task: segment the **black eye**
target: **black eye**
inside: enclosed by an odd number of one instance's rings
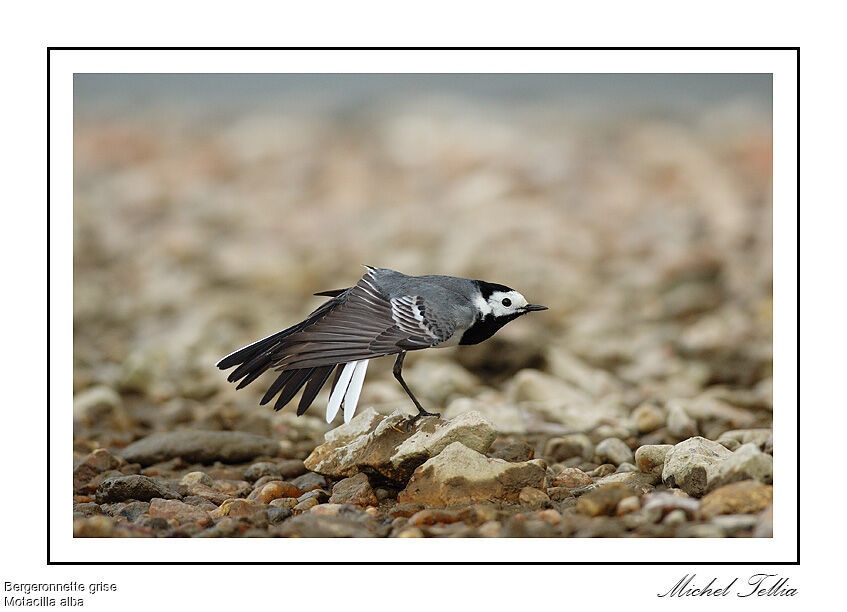
[[[502,303],[503,306],[507,307],[511,306],[512,301],[508,298],[504,298],[501,303]]]

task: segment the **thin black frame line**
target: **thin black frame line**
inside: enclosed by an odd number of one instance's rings
[[[658,50],[662,51],[693,50],[795,51],[797,63],[797,108],[796,112],[797,130],[797,191],[796,195],[797,217],[797,349],[798,353],[797,374],[797,457],[798,491],[800,486],[800,308],[800,197],[801,193],[800,126],[801,80],[800,47],[51,47],[47,49],[47,284],[47,378],[48,382],[47,409],[47,552],[46,565],[799,565],[801,548],[800,527],[801,499],[797,494],[797,559],[792,561],[754,562],[750,561],[736,562],[711,561],[707,562],[656,562],[652,561],[636,562],[575,562],[569,561],[551,562],[397,562],[389,564],[378,562],[275,562],[145,561],[135,562],[123,561],[101,562],[77,561],[53,561],[50,557],[51,528],[50,495],[50,413],[49,391],[50,371],[50,136],[50,52],[74,50],[279,50],[532,50],[540,51],[555,50]]]
[[[527,47],[523,46],[513,47],[366,47],[250,47],[243,46],[235,47],[140,47],[127,46],[105,47],[47,47],[48,52],[52,50],[59,51],[87,51],[91,50],[130,51],[204,51],[208,50],[215,51],[333,51],[485,51],[497,50],[520,51],[662,51],[774,51],[792,50],[799,51],[800,47],[639,47]]]
[[[800,428],[801,423],[800,414],[800,324],[800,213],[801,174],[800,153],[801,132],[800,127],[801,116],[800,109],[800,99],[801,71],[800,51],[799,46],[796,51],[797,78],[796,85],[797,91],[796,108],[797,132],[796,136],[797,142],[796,194],[797,212],[797,443],[797,513],[797,559],[799,564],[801,547],[800,531],[801,527],[800,515],[801,509],[800,486],[800,445],[801,441]]]
[[[51,150],[50,142],[51,134],[50,128],[51,94],[50,80],[51,76],[50,63],[50,52],[48,48],[47,55],[46,98],[47,103],[46,114],[47,125],[46,144],[46,166],[47,192],[46,197],[47,209],[46,213],[47,223],[47,280],[46,284],[47,304],[46,322],[47,326],[47,345],[46,349],[47,361],[46,367],[47,377],[47,395],[46,399],[47,409],[46,421],[47,429],[46,445],[47,457],[47,514],[46,518],[47,528],[46,533],[47,563],[50,564],[51,519],[50,504],[50,470],[50,439],[51,426],[50,419],[51,414],[49,397],[51,376],[50,367],[50,246],[51,242],[50,238],[51,182],[50,178],[51,164],[50,154]]]

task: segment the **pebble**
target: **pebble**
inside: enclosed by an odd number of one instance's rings
[[[631,463],[635,460],[630,448],[621,440],[617,438],[606,438],[597,444],[595,451],[595,460],[604,463],[609,462],[616,466],[626,462]]]
[[[551,482],[552,487],[562,487],[567,489],[571,489],[588,485],[593,482],[590,476],[577,468],[564,468],[562,471],[555,475]]]
[[[667,429],[669,433],[677,438],[686,439],[697,435],[697,424],[685,411],[680,403],[672,401],[668,405]]]
[[[295,514],[299,514],[310,511],[314,507],[318,505],[319,503],[318,499],[314,497],[311,497],[298,502],[294,507],[292,512]]]
[[[550,499],[546,492],[537,488],[527,486],[520,490],[518,501],[521,505],[528,506],[532,508],[541,508],[549,505],[551,500]]]
[[[73,537],[86,538],[93,538],[114,537],[117,533],[115,522],[112,518],[101,515],[97,515],[84,518],[73,520]]]
[[[278,498],[296,498],[302,495],[301,491],[291,483],[280,481],[272,481],[264,484],[257,494],[256,500],[260,503],[266,504]]]
[[[127,519],[130,521],[135,521],[143,515],[149,512],[150,504],[147,502],[135,501],[127,504],[119,511],[118,515]]]
[[[327,516],[336,516],[346,509],[351,507],[350,505],[338,503],[326,503],[313,506],[309,511],[313,514]]]
[[[638,448],[635,453],[635,462],[640,471],[661,477],[666,457],[674,445],[664,444],[662,445],[645,445]]]
[[[665,417],[661,410],[657,407],[651,404],[642,404],[635,409],[632,415],[638,431],[642,433],[648,433],[657,430],[665,425]]]
[[[638,496],[631,495],[620,500],[616,507],[616,516],[622,516],[639,510],[642,505]]]
[[[477,532],[480,537],[491,538],[500,537],[503,528],[501,523],[495,520],[491,520],[481,525],[477,530]]]
[[[600,486],[580,496],[577,502],[576,509],[578,513],[590,516],[611,516],[615,514],[619,502],[625,498],[633,496],[633,490],[629,487],[618,484],[610,484],[608,485]]]
[[[567,499],[573,499],[574,497],[573,493],[567,488],[562,486],[555,486],[553,487],[548,487],[546,491],[550,499],[555,502],[559,502],[563,501]]]
[[[561,437],[555,437],[548,440],[545,446],[544,457],[549,458],[554,462],[560,462],[572,457],[581,457],[585,459],[591,459],[594,455],[594,445],[586,434],[572,434]]]
[[[278,498],[270,501],[269,504],[271,507],[290,508],[294,508],[299,502],[297,498],[292,498]]]
[[[212,520],[209,513],[193,506],[177,500],[167,500],[159,498],[151,499],[149,513],[150,517],[176,520],[180,524],[196,524],[202,526],[211,524]]]
[[[681,509],[674,509],[667,514],[662,522],[666,525],[670,527],[677,527],[683,525],[688,522],[688,518],[685,511]]]
[[[616,472],[616,467],[614,464],[606,463],[597,467],[589,472],[589,475],[594,478],[602,478]]]
[[[292,508],[274,507],[270,507],[267,511],[268,519],[269,523],[273,525],[278,524],[282,522],[293,515]]]
[[[250,482],[254,482],[263,477],[268,476],[280,481],[283,478],[280,470],[276,464],[269,462],[259,462],[251,465],[244,471],[244,479]]]
[[[208,474],[198,471],[190,472],[183,476],[179,483],[188,486],[199,484],[211,487],[214,481]]]
[[[416,527],[408,527],[399,531],[396,537],[401,538],[424,538],[425,536],[423,532],[420,528]]]
[[[747,480],[723,486],[709,493],[701,499],[700,515],[705,519],[724,514],[747,514],[758,513],[771,504],[773,496],[773,486],[763,484],[753,480]]]
[[[332,494],[328,502],[338,504],[347,503],[365,507],[368,506],[374,506],[378,504],[378,500],[372,487],[366,475],[362,473],[356,475],[342,480],[335,484],[332,489]]]
[[[488,455],[493,458],[501,459],[512,462],[521,462],[531,460],[534,456],[534,448],[527,443],[522,441],[517,441],[504,445]]]
[[[311,472],[309,472],[292,480],[291,484],[295,486],[298,490],[305,493],[317,489],[321,489],[327,487],[327,479],[322,475]]]

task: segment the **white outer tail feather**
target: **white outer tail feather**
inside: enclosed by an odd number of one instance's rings
[[[368,366],[369,360],[363,360],[356,363],[344,400],[344,422],[349,423],[355,413],[366,372]]]
[[[345,395],[357,361],[346,363],[343,369],[337,385],[333,390],[330,396],[326,411],[326,422],[331,423],[337,414],[341,403]]]

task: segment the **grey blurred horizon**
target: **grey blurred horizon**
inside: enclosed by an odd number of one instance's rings
[[[234,113],[247,106],[271,106],[284,103],[296,108],[322,112],[345,112],[370,106],[425,97],[462,97],[477,102],[514,104],[537,102],[547,104],[556,101],[579,107],[598,105],[610,109],[663,113],[686,113],[694,109],[740,103],[755,106],[757,111],[772,112],[772,74],[715,74],[695,73],[661,74],[228,74],[80,74],[74,75],[74,110],[79,114],[119,112],[153,106],[191,105],[197,112],[210,115]]]

